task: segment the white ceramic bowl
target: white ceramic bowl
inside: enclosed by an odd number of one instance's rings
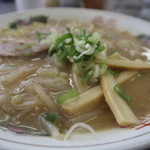
[[[62,150],[71,150],[69,149],[78,150],[110,150],[137,149],[142,149],[150,147],[150,126],[147,126],[138,130],[134,129],[136,128],[131,129],[127,128],[120,128],[112,129],[105,131],[98,132],[94,136],[90,134],[79,135],[73,136],[72,140],[64,141],[60,141],[44,136],[35,136],[29,135],[23,136],[15,134],[6,128],[0,127],[0,149],[19,150],[57,150],[55,149]],[[27,18],[30,16],[39,15],[43,14],[51,17],[57,19],[74,18],[78,20],[86,21],[90,20],[96,16],[102,16],[106,18],[114,18],[117,22],[117,27],[122,30],[126,30],[130,32],[135,35],[143,33],[150,35],[150,23],[136,18],[124,15],[111,12],[95,10],[88,9],[68,8],[50,8],[48,9],[40,9],[30,10],[23,12],[12,13],[5,15],[0,16],[0,28],[6,27],[11,22],[17,19],[23,18]],[[144,118],[147,120],[147,123],[150,123],[150,115]]]

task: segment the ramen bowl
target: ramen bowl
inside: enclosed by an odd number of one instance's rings
[[[120,149],[118,150],[127,149],[140,149],[149,148],[150,144],[149,140],[150,138],[150,114],[146,114],[148,115],[142,117],[139,124],[130,128],[121,128],[117,127],[115,128],[102,131],[98,131],[92,135],[91,133],[77,134],[73,135],[70,139],[66,140],[62,140],[54,139],[50,137],[45,134],[41,134],[34,130],[26,130],[23,128],[18,128],[14,126],[10,126],[2,125],[0,127],[0,148],[3,149],[9,150],[13,149],[18,150],[53,150],[57,149],[62,150],[72,149],[77,150],[83,149],[90,150],[105,150],[109,149],[113,150]],[[75,19],[81,21],[90,21],[95,17],[100,16],[107,19],[111,19],[115,20],[117,28],[123,31],[127,31],[136,36],[136,35],[143,34],[150,35],[149,26],[150,28],[150,23],[140,19],[125,15],[112,12],[96,10],[89,9],[75,8],[44,8],[40,9],[35,9],[22,12],[16,12],[0,16],[1,23],[0,24],[0,28],[4,28],[8,26],[12,22],[18,19],[27,18],[31,16],[44,15],[48,16],[57,20],[66,19]]]

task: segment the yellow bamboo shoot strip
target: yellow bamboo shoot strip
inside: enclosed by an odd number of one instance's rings
[[[41,85],[37,83],[34,83],[33,86],[34,91],[37,93],[40,98],[47,106],[50,110],[57,111],[58,113],[58,109],[55,103],[53,102],[52,97],[50,98],[46,93]]]
[[[82,114],[91,110],[99,105],[100,105],[102,97],[103,97],[103,94],[101,89],[100,86],[95,86],[97,87],[92,88],[85,92],[80,94],[79,96],[70,100],[65,102],[66,103],[61,104],[61,106],[63,110],[64,113],[70,116],[74,116],[77,115]]]
[[[66,102],[62,104],[61,105],[62,109],[64,112],[66,114],[70,116],[76,116],[90,111],[91,110],[92,110],[100,104],[103,98],[103,92],[99,86],[97,87],[95,87],[90,89],[85,92],[80,94],[80,96]],[[123,72],[118,76],[117,83],[120,84],[124,82],[135,75],[135,74],[139,73],[136,71],[125,71]],[[95,95],[92,94],[94,93]]]
[[[119,52],[117,52],[113,53],[110,57],[109,55],[109,58],[115,59],[119,60],[117,59],[121,60],[125,60],[126,58],[122,56]]]
[[[114,86],[117,84],[114,78],[110,73],[106,73],[102,78],[101,83],[102,87],[106,102],[107,102],[115,117],[117,121],[120,126],[127,126],[134,125],[140,122],[138,120],[137,118],[128,105],[114,90]]]
[[[121,72],[117,78],[116,79],[117,84],[121,84],[128,80],[137,74],[138,74],[138,71],[134,70],[136,71],[132,70],[134,71],[130,70],[129,71],[125,71]]]
[[[147,63],[142,61],[138,61],[124,60],[109,59],[108,58],[107,63],[110,67],[122,68],[133,69],[150,69],[150,63]]]
[[[2,76],[0,79],[0,82],[5,85],[10,84],[14,82],[18,81],[23,78],[33,73],[37,70],[37,67],[23,67],[18,70],[19,71],[11,72],[10,74]]]

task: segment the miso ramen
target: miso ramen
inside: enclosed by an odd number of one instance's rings
[[[127,32],[122,32],[117,30],[112,20],[106,20],[100,17],[96,17],[90,22],[81,22],[74,20],[60,20],[62,21],[49,20],[45,17],[40,16],[25,21],[21,20],[12,23],[9,28],[0,30],[0,109],[0,125],[12,125],[19,127],[33,128],[41,132],[45,132],[52,137],[57,138],[61,135],[65,135],[71,129],[75,132],[85,132],[85,129],[92,131],[96,131],[119,127],[129,127],[140,123],[140,118],[150,113],[150,62],[148,55],[150,51],[149,46],[145,41],[133,36]]]

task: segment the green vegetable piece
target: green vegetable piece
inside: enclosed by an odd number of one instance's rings
[[[75,37],[80,40],[85,39],[86,38],[85,34],[86,36],[85,31],[85,30],[80,28],[79,29],[75,29],[74,34]],[[88,37],[87,36],[87,38],[88,38]]]
[[[30,19],[26,21],[27,20],[24,20],[20,19],[15,21],[11,23],[10,23],[9,27],[12,29],[16,29],[20,26],[26,26],[31,24],[35,22],[38,22],[47,23],[48,19],[48,17],[43,15],[38,16],[32,17]]]
[[[77,63],[81,62],[85,57],[84,55],[78,58],[76,58],[74,57],[80,55],[79,52],[76,51],[73,58],[74,62]]]
[[[56,100],[58,104],[64,103],[66,101],[75,97],[79,95],[78,91],[75,89],[73,89],[63,94],[56,97]]]
[[[71,33],[71,28],[67,28],[68,33]]]
[[[59,61],[60,60],[61,61],[65,59],[67,54],[67,50],[66,52],[63,48],[61,51],[59,51],[57,55]]]
[[[31,48],[31,47],[35,46],[35,43],[29,43],[31,44],[26,44],[16,47],[17,50],[23,50],[27,48]]]
[[[135,37],[141,40],[147,38],[148,36],[144,34],[140,34]]]
[[[41,16],[35,16],[30,18],[29,22],[30,24],[34,22],[38,22],[47,23],[48,19],[48,17],[43,15],[39,15]]]
[[[118,72],[113,70],[109,68],[106,70],[116,78],[117,76],[118,78],[119,73]]]
[[[38,40],[41,41],[42,40],[50,34],[48,33],[37,32]]]
[[[98,59],[99,62],[103,61],[104,55],[103,53],[100,53],[105,50],[105,48],[100,42],[100,37],[99,33],[95,32],[90,34],[86,33],[84,29],[77,29],[67,28],[67,33],[63,34],[64,35],[59,35],[56,39],[51,45],[48,51],[48,55],[53,56],[53,55],[57,56],[58,60],[63,61],[65,60],[65,62],[68,61],[72,63],[81,64],[83,63],[88,65],[87,69],[82,68],[81,73],[82,71],[82,75],[85,75],[84,79],[80,82],[85,83],[92,77],[92,74],[94,78],[99,74],[99,71],[96,72],[95,77],[93,74],[96,63],[95,58]],[[102,75],[106,71],[108,66],[106,64],[100,66],[101,70],[100,75]],[[98,58],[95,57],[98,56]]]
[[[50,56],[54,54],[56,51],[56,53],[60,50],[61,50],[63,46],[65,49],[65,45],[72,45],[74,42],[72,34],[68,33],[67,33],[63,35],[57,39],[55,43],[54,43],[52,47],[49,48],[48,53]]]
[[[73,57],[76,51],[75,46],[73,44],[70,48],[70,50],[68,52],[68,56],[72,57],[72,55]]]
[[[99,43],[98,41],[96,50],[100,52],[104,51],[105,49],[105,47],[104,46],[100,44],[100,41]]]
[[[106,64],[100,64],[100,76],[101,76],[107,71],[108,67],[108,65]]]
[[[44,114],[44,119],[48,121],[53,123],[61,119],[61,116],[57,114],[54,114],[47,112]]]
[[[118,84],[114,86],[114,89],[117,94],[121,96],[124,100],[128,102],[132,101],[132,97],[129,95],[123,92],[123,91],[120,85],[119,86]]]
[[[23,26],[28,25],[28,22],[27,22],[23,20],[19,20],[21,19],[15,21],[11,23],[10,22],[9,28],[13,29],[17,29],[19,25],[20,26]]]
[[[33,52],[32,50],[29,50],[24,52],[21,54],[24,56],[32,56]]]
[[[59,46],[61,43],[61,45],[66,44],[64,45],[69,45],[73,44],[73,38],[71,34],[69,33],[62,35],[61,37],[57,39],[55,44],[53,48],[55,48]],[[68,40],[66,39],[71,39],[69,42],[64,40]]]
[[[18,27],[17,22],[12,22],[9,26],[9,28],[13,29],[17,29],[17,25]]]
[[[82,80],[81,82],[85,84],[85,82],[86,84],[89,79],[90,79],[94,72],[94,69],[91,69],[91,71],[90,69]]]
[[[88,41],[91,43],[96,44],[100,41],[100,37],[99,33],[95,32],[92,34],[90,34],[92,35],[88,37]]]

